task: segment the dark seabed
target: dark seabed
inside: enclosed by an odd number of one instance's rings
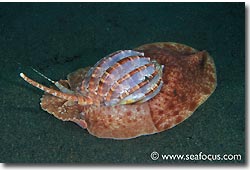
[[[0,3],[0,74],[1,78],[0,85],[0,115],[0,162],[11,163],[57,163],[61,162],[72,163],[152,163],[157,164],[168,163],[245,163],[245,3],[239,3]],[[54,80],[65,78],[67,74],[79,68],[92,65],[106,55],[120,49],[131,49],[143,44],[160,41],[169,41],[183,43],[200,50],[206,49],[213,57],[217,68],[218,83],[217,88],[210,98],[194,112],[191,117],[179,125],[169,130],[154,135],[144,136],[129,140],[101,139],[93,136],[73,123],[60,121],[40,108],[39,102],[43,92],[29,85],[19,77],[19,73],[23,72],[38,81],[48,86],[49,83],[31,70],[31,66]],[[204,159],[209,155],[228,154],[240,154],[241,160],[224,161],[218,160],[214,161],[204,160],[191,161],[177,160],[164,160],[160,158],[156,161],[151,160],[150,155],[154,150],[162,154],[196,154]]]

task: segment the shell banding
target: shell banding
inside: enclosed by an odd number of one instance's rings
[[[150,99],[156,95],[160,90],[163,84],[162,77],[163,65],[160,65],[154,60],[151,61],[149,57],[145,57],[143,53],[137,51],[129,50],[121,50],[113,53],[105,57],[96,63],[89,71],[86,76],[85,80],[80,87],[80,91],[86,93],[91,98],[95,98],[96,101],[103,105],[110,106],[121,104],[125,104],[140,103],[144,102]]]

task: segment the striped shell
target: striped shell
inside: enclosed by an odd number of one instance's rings
[[[103,105],[110,106],[121,104],[141,103],[146,101],[150,99],[156,95],[160,90],[163,84],[162,78],[162,74],[163,66],[159,65],[155,60],[151,61],[149,57],[145,57],[143,53],[137,51],[129,50],[121,50],[113,53],[105,57],[97,62],[88,72],[79,90],[85,95],[92,99],[95,98],[94,104],[99,104]]]

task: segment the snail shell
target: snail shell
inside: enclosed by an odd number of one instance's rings
[[[107,106],[111,106],[119,104],[129,104],[138,102],[141,103],[146,101],[150,99],[156,95],[160,90],[163,84],[162,77],[162,72],[163,66],[160,66],[155,60],[151,61],[149,57],[145,57],[143,53],[131,50],[121,50],[113,53],[105,57],[97,62],[88,72],[84,81],[81,86],[81,92],[85,95],[89,96],[90,98],[94,98],[99,100],[98,102]]]

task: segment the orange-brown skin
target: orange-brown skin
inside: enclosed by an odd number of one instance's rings
[[[216,87],[216,69],[212,57],[205,51],[198,51],[190,47],[175,43],[165,42],[161,43],[146,44],[135,49],[144,52],[146,57],[157,60],[162,65],[164,65],[163,76],[164,83],[162,89],[155,97],[144,103],[140,104],[109,106],[111,107],[103,106],[98,107],[93,105],[87,106],[81,106],[75,103],[64,100],[45,93],[41,100],[41,107],[58,118],[65,121],[73,121],[89,131],[93,135],[102,138],[127,139],[143,135],[151,134],[163,131],[172,127],[180,123],[186,119],[212,94]],[[68,76],[68,80],[62,80],[59,82],[73,90],[80,86],[87,69],[80,69]]]

